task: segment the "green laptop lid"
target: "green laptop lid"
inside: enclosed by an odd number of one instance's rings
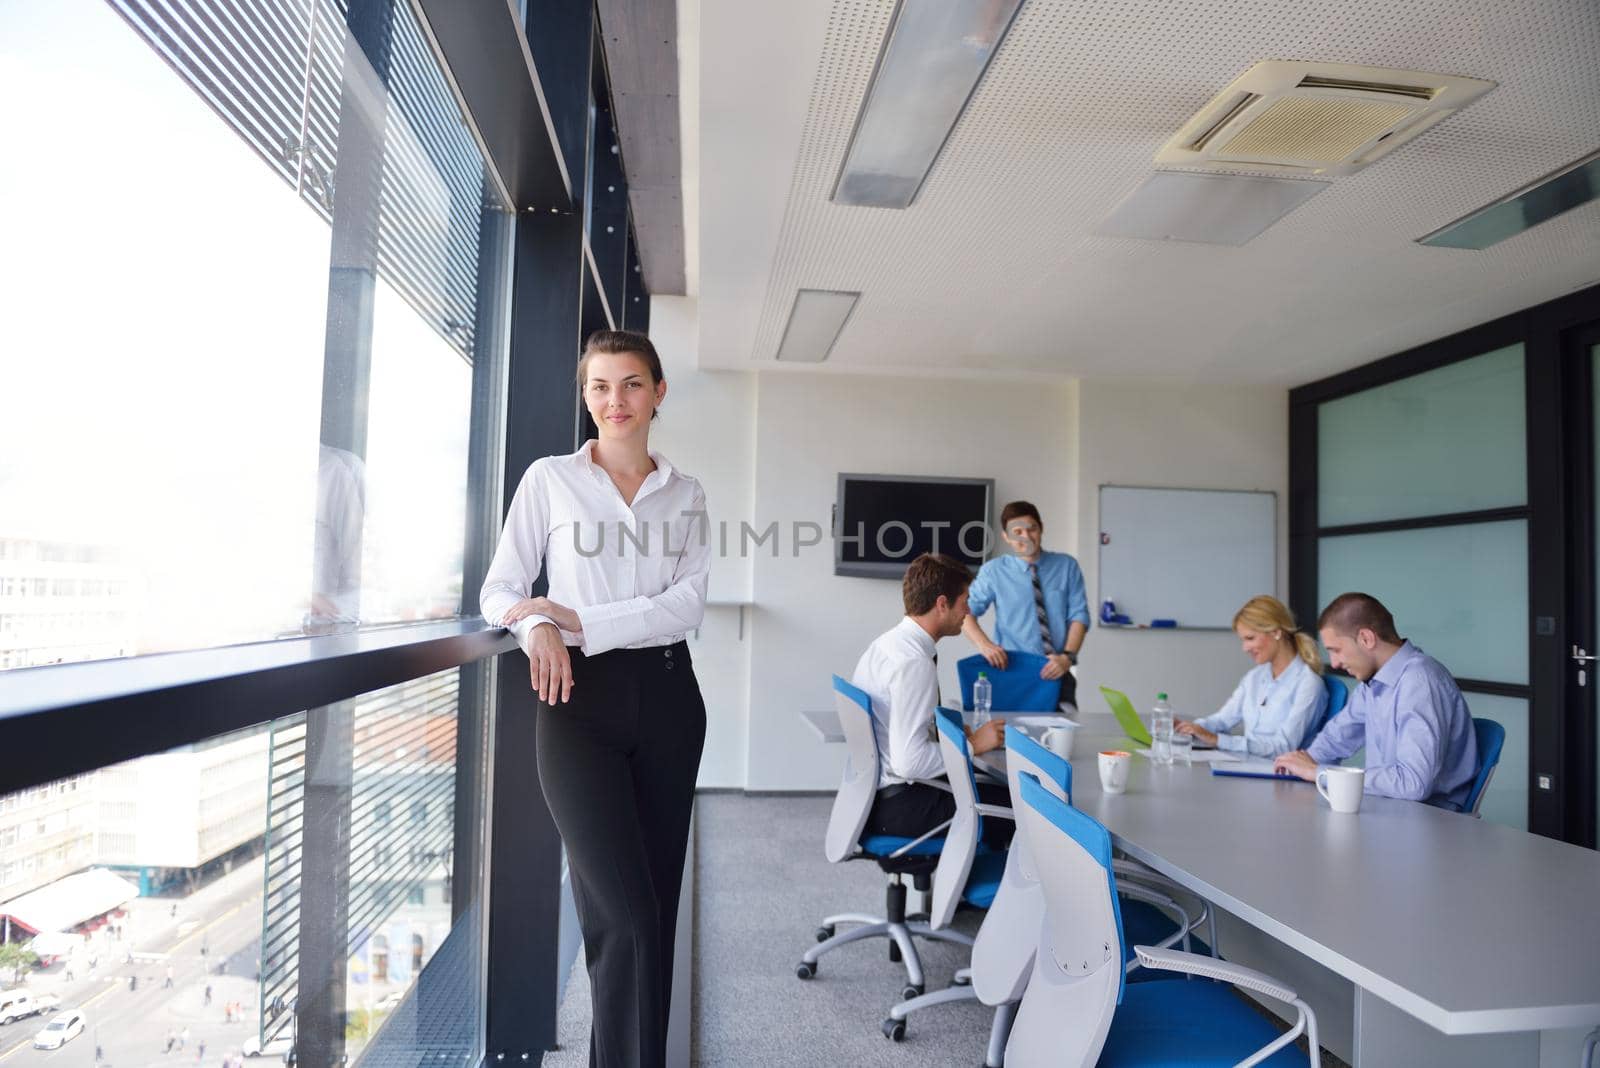
[[[1126,694],[1102,685],[1100,690],[1118,721],[1130,739],[1142,746],[1150,746],[1152,741],[1148,728],[1144,725]]]

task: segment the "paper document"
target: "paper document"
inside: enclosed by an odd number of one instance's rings
[[[1049,713],[1027,714],[1019,713],[1004,715],[1004,720],[1007,724],[1034,730],[1043,730],[1059,726],[1075,729],[1080,725],[1059,713]]]
[[[1195,750],[1191,752],[1191,763],[1222,763],[1231,764],[1241,762],[1245,759],[1235,752],[1215,749]],[[1150,754],[1150,749],[1137,747],[1134,751],[1148,758]],[[1272,762],[1268,761],[1269,769]],[[1179,763],[1184,762],[1178,758]]]

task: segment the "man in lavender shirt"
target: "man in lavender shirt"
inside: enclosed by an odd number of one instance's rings
[[[1470,712],[1449,670],[1396,632],[1392,615],[1377,599],[1362,593],[1345,593],[1330,603],[1320,616],[1317,626],[1333,667],[1345,669],[1359,681],[1344,711],[1334,717],[1307,748],[1277,757],[1276,769],[1314,782],[1319,765],[1335,763],[1366,746],[1365,793],[1418,801],[1461,812],[1477,773],[1478,756]]]

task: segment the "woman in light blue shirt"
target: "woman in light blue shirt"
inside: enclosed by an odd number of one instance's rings
[[[1236,615],[1232,624],[1244,651],[1258,665],[1246,673],[1225,705],[1214,714],[1192,721],[1180,721],[1175,728],[1217,748],[1267,758],[1302,748],[1308,734],[1320,724],[1329,698],[1321,674],[1323,667],[1314,638],[1298,629],[1288,608],[1271,596],[1254,596]],[[1244,734],[1226,733],[1243,722]]]

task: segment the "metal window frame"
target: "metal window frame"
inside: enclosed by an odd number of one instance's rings
[[[10,760],[0,772],[0,795],[254,726],[290,713],[329,704],[500,653],[515,646],[507,634],[475,617],[442,622],[370,629],[346,634],[289,639],[210,649],[7,671],[0,695],[0,733],[6,752],[28,754],[27,760]]]

